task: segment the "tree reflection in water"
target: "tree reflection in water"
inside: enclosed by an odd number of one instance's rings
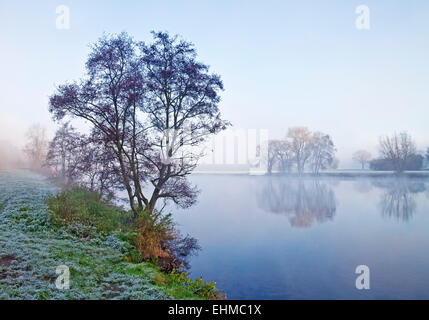
[[[267,211],[278,214],[283,214],[289,217],[289,221],[293,227],[309,227],[313,225],[314,221],[321,223],[329,220],[333,220],[336,212],[336,201],[334,192],[327,184],[317,179],[308,180],[298,179],[290,180],[273,178],[269,180],[263,188],[258,201],[260,207]]]
[[[381,213],[384,217],[393,218],[404,221],[411,219],[416,209],[416,204],[415,195],[426,190],[425,184],[422,182],[411,181],[405,178],[399,178],[395,179],[389,179],[372,181],[374,186],[384,189],[384,193],[382,194],[379,206],[380,206]]]

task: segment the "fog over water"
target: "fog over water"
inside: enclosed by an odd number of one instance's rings
[[[367,298],[373,299],[390,298],[429,298],[429,259],[427,253],[429,242],[427,227],[429,223],[429,184],[425,179],[365,178],[343,179],[338,178],[300,179],[277,176],[215,175],[193,175],[192,179],[202,190],[198,204],[189,210],[176,212],[174,216],[182,231],[189,233],[200,241],[202,249],[198,256],[191,259],[191,273],[196,277],[201,275],[208,280],[216,280],[219,288],[226,291],[229,298],[293,299],[302,298],[308,299]],[[371,290],[358,291],[355,287],[355,268],[359,265],[368,265],[371,272]]]

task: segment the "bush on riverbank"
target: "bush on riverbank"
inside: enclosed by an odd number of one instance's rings
[[[170,215],[163,216],[159,215],[151,215],[146,212],[142,212],[135,223],[136,236],[134,238],[134,242],[138,251],[141,252],[143,259],[162,258],[167,258],[170,254],[165,246],[166,243],[174,238],[174,225]]]
[[[99,194],[78,186],[67,189],[55,196],[48,198],[47,203],[51,211],[52,220],[57,224],[65,226],[83,226],[93,228],[100,233],[111,233],[116,230],[123,230],[129,228],[126,223],[131,219],[132,215],[118,207],[105,203]]]
[[[194,280],[189,277],[186,270],[182,272],[180,272],[174,269],[170,274],[170,278],[174,283],[178,283],[189,288],[201,297],[207,299],[215,300],[224,299],[221,293],[215,289],[216,281],[210,282],[204,282],[202,277],[197,278]]]
[[[220,293],[216,291],[214,283],[204,282],[201,278],[191,281],[183,269],[184,256],[199,248],[191,237],[183,237],[175,230],[171,215],[150,215],[144,212],[133,222],[132,213],[121,208],[105,202],[100,195],[81,187],[73,187],[63,191],[55,196],[48,197],[47,201],[51,214],[51,220],[57,225],[63,227],[76,236],[85,238],[104,237],[104,243],[122,251],[124,259],[129,265],[124,272],[139,273],[147,274],[140,268],[151,266],[151,273],[155,283],[165,289],[167,293],[172,294],[175,298],[184,299],[194,298],[211,299],[220,299]]]

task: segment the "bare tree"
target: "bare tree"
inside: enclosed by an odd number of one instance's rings
[[[334,144],[330,136],[326,134],[319,132],[315,132],[313,135],[311,162],[312,170],[314,174],[319,174],[320,170],[325,169],[331,166],[334,160],[335,153],[336,149],[335,150]]]
[[[23,150],[28,157],[32,168],[36,168],[40,169],[43,165],[46,157],[48,146],[48,140],[46,134],[46,129],[39,124],[34,124],[27,130],[26,134],[27,142]]]
[[[166,33],[153,33],[154,43],[150,45],[139,44],[143,54],[142,61],[146,76],[147,88],[146,96],[147,100],[144,109],[148,116],[152,127],[149,131],[150,135],[154,137],[153,152],[145,158],[153,164],[155,170],[149,179],[154,188],[149,199],[147,207],[150,211],[154,210],[158,199],[169,199],[183,207],[188,207],[195,202],[196,190],[186,181],[186,176],[192,172],[202,155],[201,151],[197,147],[204,143],[209,135],[214,134],[226,128],[230,123],[221,119],[218,105],[220,98],[218,94],[223,88],[223,83],[218,75],[209,73],[209,67],[196,60],[196,51],[191,43],[179,40],[177,36],[171,37]]]
[[[304,172],[305,166],[308,160],[311,156],[313,147],[314,140],[313,136],[309,130],[305,127],[295,127],[289,129],[288,132],[287,137],[290,143],[291,149],[294,155],[294,159],[296,164],[298,173],[301,174]]]
[[[279,141],[278,158],[278,165],[280,172],[290,172],[294,161],[294,155],[292,151],[291,145],[289,141],[281,140],[283,141]]]
[[[90,190],[98,192],[107,198],[112,198],[115,189],[119,190],[123,189],[123,185],[116,178],[120,174],[118,169],[115,165],[115,156],[111,149],[105,146],[102,139],[94,132],[89,136],[78,133],[69,123],[65,123],[58,129],[54,138],[49,145],[49,149],[46,160],[46,164],[51,170],[51,175],[61,180],[64,185],[78,184],[86,187]]]
[[[382,158],[386,160],[390,161],[393,167],[396,172],[403,172],[405,169],[409,161],[415,156],[416,152],[416,147],[414,142],[409,134],[405,132],[401,132],[403,133],[391,135],[390,137],[386,136],[380,138],[379,147],[379,151]]]
[[[53,177],[61,179],[62,183],[67,184],[74,182],[77,178],[78,170],[80,163],[79,155],[80,153],[78,149],[79,146],[83,137],[77,133],[75,129],[67,123],[64,123],[57,131],[54,138],[49,144],[49,149],[46,158],[45,164],[51,168]]]
[[[294,156],[290,146],[289,142],[284,140],[269,140],[268,143],[268,151],[267,166],[267,170],[268,174],[271,174],[274,167],[278,168],[280,172],[289,172],[291,168],[292,164],[294,160]]]
[[[197,190],[189,184],[185,177],[194,169],[201,154],[195,148],[204,141],[207,136],[218,132],[229,124],[221,119],[218,104],[220,100],[218,93],[224,88],[219,76],[208,72],[208,67],[196,60],[196,53],[192,44],[170,36],[166,33],[153,33],[154,40],[152,44],[137,43],[125,33],[116,36],[104,36],[94,46],[86,64],[87,72],[86,77],[78,83],[66,84],[58,87],[57,91],[50,99],[50,111],[56,120],[60,120],[67,116],[83,118],[93,125],[93,134],[114,158],[114,165],[111,172],[116,174],[116,180],[122,184],[127,193],[130,206],[136,218],[141,211],[153,212],[159,199],[170,200],[182,207],[191,206],[195,201]],[[148,184],[153,188],[147,194]]]
[[[294,163],[296,164],[297,172],[302,175],[307,163],[311,168],[314,174],[318,174],[320,170],[325,169],[334,164],[336,150],[333,141],[329,135],[319,132],[311,133],[306,127],[297,127],[289,129],[286,140],[271,140],[268,144],[268,157],[267,161],[268,167],[268,173],[271,174],[272,170],[275,166],[282,172],[290,172]]]
[[[116,161],[116,156],[112,149],[105,145],[103,141],[97,136],[92,135],[83,139],[79,149],[80,164],[81,164],[79,168],[82,179],[82,181],[88,189],[99,192],[102,195],[108,199],[115,197],[115,191],[121,190],[125,190],[122,180],[116,178],[121,176],[120,169]]]
[[[268,147],[267,170],[268,174],[272,174],[272,171],[275,165],[278,161],[279,159],[279,153],[280,141],[278,140],[269,140],[268,143]]]
[[[353,155],[353,160],[357,161],[360,165],[361,163],[361,169],[363,170],[365,169],[365,165],[369,163],[372,157],[371,153],[365,150],[357,150]]]
[[[143,77],[138,67],[136,53],[136,44],[127,34],[123,33],[117,36],[104,36],[94,45],[86,64],[87,73],[85,78],[78,83],[67,84],[59,86],[56,93],[50,99],[50,111],[56,120],[60,120],[67,116],[81,118],[87,120],[93,127],[94,132],[101,136],[105,145],[114,153],[121,173],[117,178],[122,182],[127,192],[131,208],[136,218],[139,211],[143,210],[146,199],[143,194],[143,189],[142,185],[147,167],[145,162],[140,159],[138,150],[146,148],[147,141],[143,124],[137,118],[137,112],[143,101],[144,86]]]

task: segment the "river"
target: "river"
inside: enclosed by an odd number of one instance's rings
[[[192,175],[190,180],[201,189],[198,203],[188,210],[172,210],[180,230],[197,238],[202,248],[198,255],[191,258],[191,276],[196,277],[202,275],[206,281],[217,281],[217,288],[225,291],[229,299],[389,299],[402,298],[429,299],[429,181],[424,179],[376,178],[306,178],[300,179],[281,176],[215,175]],[[369,266],[370,290],[358,290],[355,283],[358,276],[355,272],[358,265]]]

